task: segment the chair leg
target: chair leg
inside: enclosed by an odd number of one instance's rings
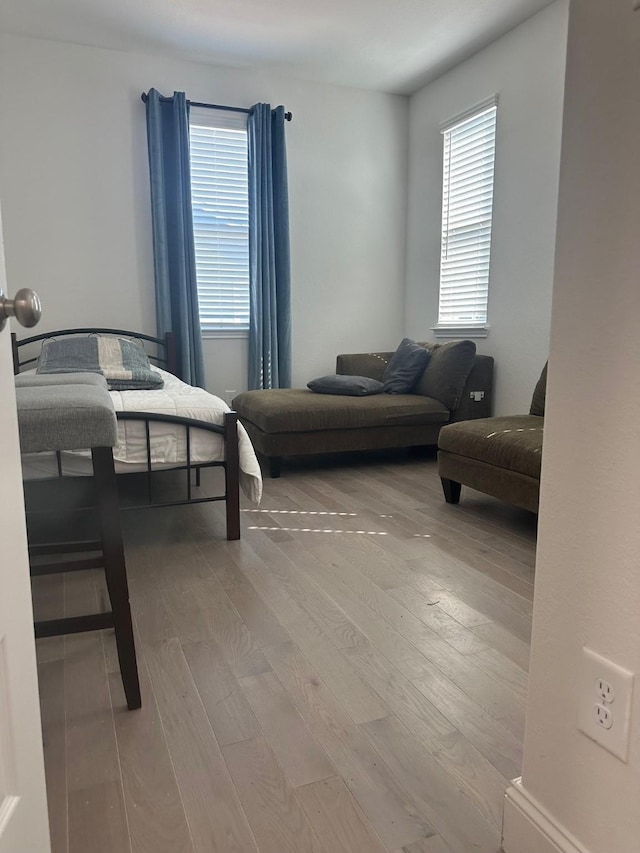
[[[104,559],[105,576],[111,603],[117,648],[122,680],[128,707],[131,711],[142,706],[131,615],[123,545],[117,487],[114,469],[112,450],[109,446],[92,449],[93,463],[98,502]]]
[[[282,457],[278,456],[268,456],[267,459],[269,467],[269,473],[271,478],[280,478],[281,472]]]
[[[461,489],[461,484],[446,478],[441,478],[443,490],[446,502],[450,504],[458,504],[460,499]]]

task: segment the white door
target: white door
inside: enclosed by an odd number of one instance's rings
[[[50,849],[37,679],[34,633],[23,503],[23,498],[9,324],[0,333],[0,853],[49,853]],[[7,293],[1,225],[0,219],[0,289]]]

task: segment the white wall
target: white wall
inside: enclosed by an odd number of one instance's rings
[[[441,123],[495,94],[499,94],[489,312],[490,334],[486,340],[477,339],[478,351],[495,356],[495,414],[528,411],[533,389],[548,353],[566,37],[567,1],[560,0],[411,97],[410,106],[409,198],[405,327],[408,335],[420,339],[433,337],[429,329],[437,323],[440,250],[442,166]]]
[[[310,83],[239,69],[220,68],[161,56],[126,53],[0,34],[0,186],[4,207],[7,274],[12,290],[28,285],[39,291],[45,307],[42,329],[87,325],[113,325],[153,332],[155,324],[145,116],[139,93],[153,86],[165,93],[183,89],[192,100],[248,106],[257,101],[283,103],[295,116],[287,128],[291,225],[294,385],[334,370],[336,352],[396,347],[402,335],[407,167],[407,98]],[[205,355],[208,388],[217,393],[246,387],[246,340],[206,340]]]
[[[530,683],[523,770],[523,790],[549,812],[555,825],[577,839],[580,852],[636,853],[640,848],[640,515],[640,307],[638,223],[640,219],[640,109],[638,97],[640,74],[640,15],[627,0],[581,0],[571,3],[549,377],[546,413]],[[636,673],[629,762],[623,763],[576,730],[583,645]],[[521,845],[521,838],[510,832],[506,851],[537,853],[552,847]]]

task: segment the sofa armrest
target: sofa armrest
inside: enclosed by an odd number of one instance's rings
[[[493,408],[493,379],[494,361],[493,357],[482,355],[476,355],[473,366],[465,385],[458,407],[451,412],[450,422],[455,422],[479,418],[491,417]]]
[[[336,373],[345,375],[364,376],[380,381],[393,352],[380,352],[378,353],[341,354],[337,356],[336,367]]]

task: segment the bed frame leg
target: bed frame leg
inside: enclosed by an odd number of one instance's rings
[[[237,412],[227,412],[224,417],[225,459],[226,503],[226,522],[227,540],[240,540],[240,501],[239,462]]]
[[[458,504],[460,499],[461,489],[461,484],[446,478],[441,478],[443,490],[446,502],[450,504]]]

